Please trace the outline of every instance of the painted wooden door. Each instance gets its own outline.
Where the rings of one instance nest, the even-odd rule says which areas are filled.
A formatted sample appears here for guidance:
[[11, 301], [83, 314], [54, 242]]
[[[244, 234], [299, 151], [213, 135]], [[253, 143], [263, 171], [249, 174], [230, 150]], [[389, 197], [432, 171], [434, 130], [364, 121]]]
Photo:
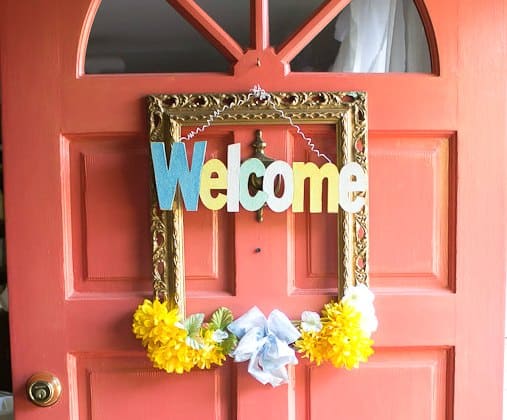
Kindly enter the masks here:
[[[431, 46], [433, 74], [319, 74], [291, 73], [288, 64], [345, 4], [345, 0], [328, 0], [301, 30], [276, 50], [269, 48], [267, 0], [252, 0], [253, 47], [245, 51], [191, 0], [169, 1], [235, 64], [232, 75], [207, 74], [88, 76], [83, 73], [86, 42], [99, 0], [7, 2], [1, 4], [2, 97], [8, 261], [16, 419], [211, 419], [414, 419], [500, 419], [504, 291], [505, 137], [505, 13], [502, 1], [417, 1]], [[244, 365], [231, 365], [211, 371], [172, 377], [152, 370], [130, 332], [131, 314], [142, 297], [150, 295], [149, 173], [144, 98], [149, 93], [242, 92], [259, 83], [268, 91], [362, 90], [368, 92], [369, 116], [371, 285], [376, 293], [380, 327], [375, 336], [376, 352], [369, 363], [351, 373], [302, 363], [291, 372], [292, 384], [272, 390], [249, 378]], [[209, 311], [224, 303], [239, 313], [256, 303], [265, 311], [296, 301], [288, 310], [317, 309], [332, 294], [335, 251], [326, 232], [334, 221], [317, 217], [267, 214], [263, 224], [257, 224], [247, 211], [234, 216], [203, 211], [185, 218], [188, 311]], [[64, 385], [61, 401], [51, 408], [37, 408], [25, 399], [24, 382], [34, 371], [53, 371]], [[263, 128], [272, 155], [289, 160], [304, 152], [285, 127]], [[209, 131], [214, 154], [221, 155], [227, 142], [251, 142], [254, 128]]]

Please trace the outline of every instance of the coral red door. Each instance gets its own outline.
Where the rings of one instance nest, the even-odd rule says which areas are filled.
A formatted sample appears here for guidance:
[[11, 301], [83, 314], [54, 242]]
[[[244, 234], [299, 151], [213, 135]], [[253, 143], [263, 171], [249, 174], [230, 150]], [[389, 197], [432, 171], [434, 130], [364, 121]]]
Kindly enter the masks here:
[[[345, 5], [346, 0], [326, 0], [300, 30], [276, 48], [269, 48], [267, 0], [252, 0], [252, 46], [245, 51], [191, 0], [168, 1], [234, 64], [231, 74], [188, 74], [84, 75], [84, 60], [87, 41], [99, 0], [77, 0], [70, 2], [54, 0], [24, 2], [7, 0], [1, 3], [2, 96], [9, 287], [16, 419], [219, 419], [316, 419], [333, 418], [352, 420], [500, 419], [503, 316], [504, 312], [505, 104], [499, 93], [505, 92], [505, 19], [503, 2], [417, 1], [431, 50], [432, 74], [366, 74], [290, 72], [290, 63]], [[141, 348], [130, 332], [131, 314], [141, 299], [150, 295], [149, 169], [144, 97], [152, 93], [245, 92], [259, 82], [267, 91], [319, 91], [360, 90], [368, 92], [369, 121], [370, 271], [380, 325], [376, 336], [376, 354], [362, 367], [351, 372], [300, 364], [290, 372], [291, 384], [274, 389], [261, 386], [247, 374], [245, 366], [231, 364], [219, 369], [173, 377], [151, 369]], [[298, 302], [286, 311], [316, 309], [334, 293], [336, 250], [328, 228], [335, 222], [328, 217], [269, 213], [259, 225], [248, 211], [233, 215], [202, 210], [185, 218], [188, 312], [209, 311], [224, 303], [240, 314], [255, 303], [267, 312], [290, 298]], [[30, 375], [43, 370], [54, 373], [62, 383], [62, 399], [50, 408], [38, 408], [27, 400], [23, 386]], [[271, 141], [266, 152], [288, 161], [306, 153], [284, 127], [259, 127]], [[251, 143], [255, 127], [226, 130], [214, 129], [208, 133], [215, 155], [220, 156], [228, 142]]]

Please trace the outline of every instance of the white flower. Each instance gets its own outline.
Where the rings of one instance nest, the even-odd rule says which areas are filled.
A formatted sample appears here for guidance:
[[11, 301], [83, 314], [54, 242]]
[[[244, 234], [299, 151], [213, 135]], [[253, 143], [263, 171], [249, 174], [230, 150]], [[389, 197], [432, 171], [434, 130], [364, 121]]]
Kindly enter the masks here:
[[301, 327], [303, 331], [308, 332], [317, 332], [322, 329], [322, 325], [320, 317], [318, 313], [310, 311], [303, 311], [301, 318]]
[[372, 336], [370, 335], [377, 330], [378, 326], [378, 320], [373, 309], [372, 311], [366, 312], [361, 312], [361, 323], [360, 321], [361, 328], [368, 336]]
[[343, 302], [353, 307], [361, 313], [361, 327], [369, 337], [375, 330], [376, 332], [378, 325], [378, 321], [376, 317], [374, 305], [374, 295], [366, 285], [362, 284], [357, 284], [356, 286], [347, 288], [342, 301]]
[[343, 300], [345, 302], [355, 307], [359, 304], [360, 305], [373, 304], [374, 299], [374, 295], [369, 288], [369, 287], [361, 283], [360, 283], [355, 286], [349, 287], [345, 290], [345, 294]]
[[212, 335], [212, 339], [217, 343], [221, 343], [224, 339], [228, 338], [228, 333], [220, 329], [218, 329], [214, 331]]

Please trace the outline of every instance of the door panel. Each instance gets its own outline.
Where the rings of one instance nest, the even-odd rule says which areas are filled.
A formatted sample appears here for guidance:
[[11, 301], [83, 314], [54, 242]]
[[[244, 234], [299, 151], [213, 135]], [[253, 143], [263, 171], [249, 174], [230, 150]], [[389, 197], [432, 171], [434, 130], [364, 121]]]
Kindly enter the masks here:
[[64, 218], [72, 228], [68, 230], [67, 244], [70, 260], [73, 266], [73, 276], [67, 280], [67, 294], [103, 292], [109, 294], [133, 291], [148, 291], [151, 284], [150, 278], [151, 266], [150, 262], [151, 248], [149, 240], [149, 213], [150, 203], [149, 184], [150, 180], [148, 155], [142, 137], [126, 134], [112, 134], [110, 135], [67, 135], [62, 140], [62, 186], [64, 190]]
[[454, 257], [452, 248], [454, 243], [454, 188], [456, 176], [454, 162], [456, 157], [455, 138], [453, 133], [402, 132], [388, 133], [370, 132], [369, 142], [370, 172], [371, 243], [370, 268], [373, 287], [393, 287], [407, 290], [414, 289], [431, 289], [452, 291], [454, 286]]
[[[71, 402], [72, 412], [75, 418], [106, 420], [117, 418], [128, 419], [137, 419], [141, 418], [191, 420], [216, 418], [222, 420], [232, 419], [234, 413], [228, 401], [234, 400], [232, 381], [233, 366], [230, 364], [219, 369], [193, 372], [187, 375], [177, 375], [169, 377], [162, 371], [156, 372], [152, 369], [144, 354], [120, 354], [98, 353], [96, 354], [74, 354], [69, 357], [69, 381], [76, 391]], [[208, 396], [205, 401], [200, 401], [204, 396]]]
[[[322, 198], [322, 213], [309, 213], [309, 183], [308, 179], [305, 183], [305, 212], [293, 214], [294, 226], [293, 242], [295, 247], [295, 273], [293, 293], [337, 295], [338, 262], [339, 258], [337, 237], [341, 234], [338, 228], [337, 214], [327, 213], [327, 186], [324, 182]], [[305, 134], [311, 138], [318, 149], [333, 161], [337, 161], [337, 148], [334, 142], [329, 140], [335, 137], [333, 127], [306, 125], [304, 129]], [[298, 135], [291, 137], [294, 147], [293, 160], [297, 162], [312, 162], [319, 166], [324, 162], [304, 146], [304, 142]]]
[[[446, 410], [447, 404], [452, 395], [449, 391], [448, 382], [452, 372], [448, 363], [448, 351], [444, 348], [431, 348], [423, 349], [398, 348], [394, 349], [380, 349], [364, 368], [348, 372], [337, 372], [332, 367], [318, 368], [309, 365], [297, 367], [304, 379], [298, 383], [296, 393], [298, 401], [307, 399], [306, 413], [297, 418], [308, 419], [336, 418], [337, 407], [328, 403], [336, 398], [336, 389], [340, 390], [339, 418], [363, 420], [375, 419], [381, 416], [395, 420], [432, 420], [452, 418]], [[367, 401], [359, 405], [357, 395], [368, 395]]]
[[[235, 295], [235, 271], [234, 234], [235, 223], [233, 214], [222, 211], [213, 212], [205, 210], [200, 203], [201, 212], [185, 212], [184, 220], [186, 288], [188, 296], [210, 296]], [[205, 139], [208, 143], [206, 149], [206, 159], [219, 159], [223, 162], [227, 162], [227, 145], [234, 143], [234, 134], [231, 129], [223, 128], [214, 128], [206, 133]], [[191, 161], [193, 147], [189, 143], [187, 150], [189, 161]], [[194, 252], [198, 248], [202, 252]]]

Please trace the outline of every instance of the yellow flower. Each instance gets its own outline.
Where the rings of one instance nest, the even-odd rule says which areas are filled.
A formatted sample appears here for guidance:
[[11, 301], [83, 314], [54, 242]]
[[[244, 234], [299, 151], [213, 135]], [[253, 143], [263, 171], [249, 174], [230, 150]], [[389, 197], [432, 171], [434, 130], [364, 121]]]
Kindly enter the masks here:
[[360, 362], [365, 362], [373, 352], [372, 346], [373, 342], [361, 328], [361, 313], [350, 304], [333, 302], [325, 305], [323, 313], [325, 319], [323, 328], [321, 332], [326, 338], [330, 346], [328, 351], [327, 358], [335, 367], [344, 367], [348, 370], [358, 366]]
[[221, 366], [226, 358], [223, 352], [221, 347], [215, 341], [213, 338], [213, 330], [207, 329], [209, 330], [201, 330], [201, 346], [198, 350], [194, 350], [194, 361], [195, 365], [202, 369], [210, 369], [212, 364], [216, 365]]
[[185, 334], [185, 332], [179, 325], [180, 316], [177, 308], [169, 311], [167, 301], [163, 302], [156, 300], [152, 302], [146, 299], [137, 309], [133, 317], [133, 322], [132, 329], [137, 339], [141, 339], [144, 346], [150, 348], [157, 344], [166, 344], [174, 334], [173, 328], [180, 334]]
[[361, 313], [350, 304], [344, 303], [331, 302], [326, 304], [322, 312], [322, 329], [317, 332], [302, 332], [302, 336], [296, 343], [299, 352], [318, 365], [323, 361], [329, 361], [337, 368], [344, 367], [348, 370], [358, 366], [360, 362], [365, 362], [373, 352], [372, 346], [373, 342], [361, 327]]
[[295, 346], [298, 351], [303, 354], [303, 357], [309, 358], [311, 362], [315, 362], [319, 366], [325, 359], [325, 355], [327, 352], [327, 343], [323, 341], [320, 332], [312, 331], [301, 331], [301, 337], [295, 342]]
[[155, 368], [162, 369], [169, 373], [177, 373], [179, 374], [190, 371], [195, 365], [190, 351], [191, 349], [185, 343], [185, 338], [178, 340], [177, 338], [173, 338], [166, 344], [158, 346], [154, 346], [151, 350], [149, 348], [147, 353]]
[[198, 346], [197, 350], [187, 344], [188, 332], [180, 323], [180, 317], [178, 309], [169, 310], [167, 302], [145, 300], [137, 309], [134, 315], [132, 329], [136, 337], [141, 340], [147, 351], [147, 356], [152, 362], [154, 367], [164, 370], [169, 373], [182, 373], [190, 371], [193, 367], [197, 366], [202, 369], [209, 369], [212, 364], [222, 365], [226, 357], [221, 348], [213, 338], [213, 331], [201, 328], [196, 339]]

